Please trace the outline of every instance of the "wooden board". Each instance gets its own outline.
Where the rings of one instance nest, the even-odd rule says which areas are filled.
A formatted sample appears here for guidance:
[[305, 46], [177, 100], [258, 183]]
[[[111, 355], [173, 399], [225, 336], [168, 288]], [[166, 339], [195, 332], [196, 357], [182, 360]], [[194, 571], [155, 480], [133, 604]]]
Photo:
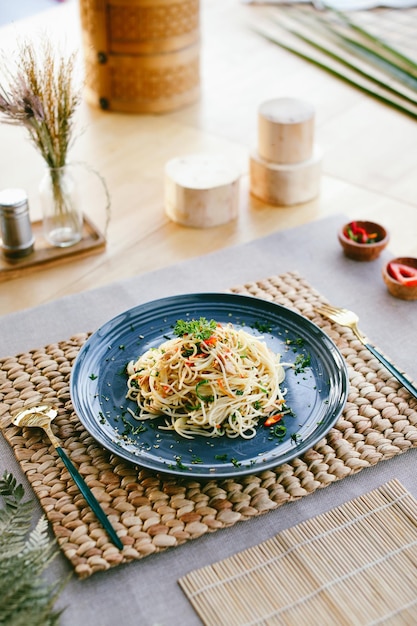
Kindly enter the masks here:
[[83, 235], [80, 242], [72, 246], [64, 248], [54, 247], [48, 244], [44, 239], [42, 235], [42, 220], [32, 222], [32, 228], [35, 239], [35, 248], [32, 254], [25, 257], [13, 259], [9, 259], [0, 253], [0, 282], [16, 278], [27, 272], [35, 271], [44, 267], [59, 264], [67, 261], [75, 257], [79, 258], [98, 253], [104, 250], [106, 243], [104, 236], [100, 233], [88, 218], [84, 215], [83, 222]]

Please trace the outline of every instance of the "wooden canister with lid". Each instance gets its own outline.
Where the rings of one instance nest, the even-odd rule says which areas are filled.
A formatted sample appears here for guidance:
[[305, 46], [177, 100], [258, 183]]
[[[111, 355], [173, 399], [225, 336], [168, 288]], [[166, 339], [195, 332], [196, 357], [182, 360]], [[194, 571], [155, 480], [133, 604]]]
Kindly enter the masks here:
[[307, 202], [318, 195], [321, 171], [322, 152], [314, 145], [314, 127], [315, 111], [310, 103], [294, 98], [278, 98], [261, 103], [258, 112], [258, 149], [252, 153], [250, 159], [250, 177], [251, 193], [265, 202], [274, 205], [287, 206]]
[[89, 103], [110, 110], [137, 113], [164, 113], [192, 104], [200, 96], [200, 51], [199, 0], [79, 0], [86, 74], [86, 98]]
[[182, 225], [197, 228], [207, 228], [224, 224], [236, 218], [238, 213], [240, 172], [238, 168], [225, 156], [219, 155], [198, 153], [172, 159], [165, 165], [165, 205], [166, 213], [170, 219]]
[[314, 120], [315, 114], [313, 106], [307, 102], [292, 98], [281, 98], [263, 102], [259, 108], [258, 115], [258, 154], [263, 159], [278, 164], [288, 164], [299, 163], [310, 159], [313, 152], [314, 130]]

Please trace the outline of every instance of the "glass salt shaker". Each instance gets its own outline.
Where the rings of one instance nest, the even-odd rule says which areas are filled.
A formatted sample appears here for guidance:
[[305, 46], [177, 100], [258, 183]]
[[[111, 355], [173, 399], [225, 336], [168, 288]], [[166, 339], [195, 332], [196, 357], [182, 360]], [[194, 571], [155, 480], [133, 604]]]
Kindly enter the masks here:
[[16, 188], [10, 188], [0, 191], [0, 227], [1, 245], [3, 253], [6, 257], [13, 258], [18, 258], [23, 257], [33, 252], [34, 246], [34, 239], [29, 214], [29, 210], [27, 194], [24, 190]]

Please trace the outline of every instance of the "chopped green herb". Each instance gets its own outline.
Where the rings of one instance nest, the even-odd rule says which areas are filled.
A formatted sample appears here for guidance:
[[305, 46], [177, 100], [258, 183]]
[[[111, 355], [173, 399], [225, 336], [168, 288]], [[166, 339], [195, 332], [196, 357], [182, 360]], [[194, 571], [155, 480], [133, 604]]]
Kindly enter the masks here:
[[93, 373], [92, 374], [91, 373], [89, 377], [91, 380], [95, 380], [99, 377]]
[[206, 379], [204, 379], [201, 381], [196, 385], [195, 392], [198, 398], [203, 401], [208, 402], [213, 402], [214, 400], [214, 396], [212, 395], [202, 395], [200, 392], [200, 387], [210, 382]]
[[299, 354], [296, 358], [294, 364], [294, 370], [296, 374], [303, 373], [304, 373], [305, 369], [306, 368], [310, 366], [311, 362], [311, 355]]
[[300, 348], [302, 348], [304, 345], [304, 339], [302, 338], [298, 338], [294, 339], [288, 339], [286, 340], [286, 344], [290, 346], [294, 346], [294, 345]]
[[284, 424], [280, 423], [270, 428], [270, 433], [272, 437], [275, 437], [281, 440], [285, 437], [287, 430], [286, 426]]
[[178, 456], [175, 457], [176, 465], [176, 467], [182, 470], [186, 470], [187, 468], [181, 461], [181, 459], [182, 457], [178, 455]]
[[232, 464], [236, 467], [240, 467], [241, 465], [241, 463], [235, 458], [231, 458], [230, 460]]
[[185, 335], [192, 335], [195, 339], [204, 340], [208, 339], [213, 333], [217, 325], [215, 320], [208, 321], [205, 317], [200, 317], [199, 321], [194, 319], [189, 321], [177, 320], [173, 331], [175, 335], [181, 337]]
[[186, 404], [185, 406], [186, 410], [190, 412], [200, 409], [200, 405], [194, 405]]
[[272, 329], [272, 327], [270, 323], [265, 321], [263, 322], [257, 321], [256, 320], [252, 326], [252, 327], [262, 333], [270, 333]]
[[227, 454], [224, 454], [220, 455], [218, 454], [214, 456], [215, 460], [223, 461], [227, 461]]
[[132, 435], [134, 436], [139, 434], [147, 430], [146, 426], [144, 424], [140, 424], [137, 426], [135, 426], [130, 422], [122, 415], [122, 421], [125, 428], [121, 434], [123, 436]]

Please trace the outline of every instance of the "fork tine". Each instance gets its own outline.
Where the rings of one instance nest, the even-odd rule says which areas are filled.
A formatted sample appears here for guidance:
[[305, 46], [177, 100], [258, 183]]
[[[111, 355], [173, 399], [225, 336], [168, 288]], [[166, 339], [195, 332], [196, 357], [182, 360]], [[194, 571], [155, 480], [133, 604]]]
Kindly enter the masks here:
[[332, 313], [330, 313], [326, 311], [318, 309], [315, 310], [322, 316], [332, 321], [337, 322], [337, 317]]
[[320, 307], [315, 307], [317, 311], [323, 310], [321, 311], [329, 313], [334, 314], [338, 314], [342, 312], [342, 310], [329, 304], [324, 303], [320, 303]]

